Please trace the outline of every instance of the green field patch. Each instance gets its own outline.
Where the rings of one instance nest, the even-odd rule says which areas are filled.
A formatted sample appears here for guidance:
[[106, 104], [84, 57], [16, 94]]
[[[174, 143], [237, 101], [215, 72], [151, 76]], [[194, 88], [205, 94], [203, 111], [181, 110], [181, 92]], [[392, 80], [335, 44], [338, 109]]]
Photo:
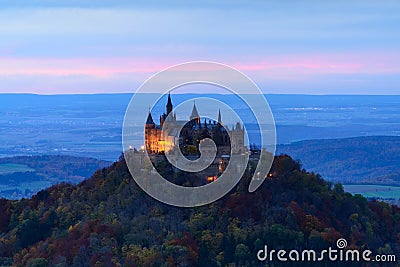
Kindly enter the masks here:
[[400, 186], [394, 186], [372, 185], [343, 185], [345, 191], [346, 191], [352, 194], [360, 194], [368, 198], [394, 199], [399, 199], [400, 197]]
[[53, 184], [49, 181], [34, 181], [32, 182], [24, 182], [17, 186], [8, 185], [0, 184], [0, 192], [2, 191], [15, 190], [26, 191], [24, 190], [29, 189], [31, 191], [36, 192], [48, 187], [49, 187]]
[[4, 164], [0, 164], [0, 175], [3, 174], [8, 174], [18, 172], [33, 172], [36, 170], [27, 166], [28, 165], [9, 163], [2, 163]]

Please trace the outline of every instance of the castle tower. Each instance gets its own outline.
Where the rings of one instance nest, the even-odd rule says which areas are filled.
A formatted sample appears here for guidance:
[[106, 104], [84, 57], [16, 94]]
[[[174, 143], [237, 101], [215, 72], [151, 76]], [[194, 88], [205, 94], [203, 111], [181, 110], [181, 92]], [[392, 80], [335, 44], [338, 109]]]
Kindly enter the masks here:
[[170, 92], [168, 95], [168, 100], [166, 106], [166, 115], [168, 116], [172, 110], [173, 109], [172, 100], [171, 102]]
[[195, 101], [194, 103], [191, 115], [190, 116], [190, 120], [196, 120], [199, 124], [200, 122], [200, 117], [196, 107]]
[[145, 125], [145, 127], [150, 127], [154, 128], [155, 124], [151, 114], [150, 109], [148, 115]]
[[145, 125], [145, 146], [147, 150], [153, 152], [151, 153], [158, 152], [159, 149], [158, 146], [159, 132], [153, 119], [150, 110], [149, 111], [148, 116]]
[[220, 109], [219, 108], [218, 117], [218, 122], [221, 126], [222, 124], [222, 122]]
[[[166, 113], [163, 113], [160, 117], [160, 124], [161, 128], [163, 127], [164, 123], [167, 119], [169, 114], [172, 112], [173, 107], [171, 99], [170, 93], [168, 93], [168, 98], [166, 106]], [[173, 114], [171, 114], [171, 118], [168, 120], [172, 120], [174, 119]]]
[[240, 154], [245, 152], [244, 139], [244, 126], [242, 127], [238, 121], [235, 128], [233, 125], [231, 133], [231, 146], [232, 152], [236, 154]]

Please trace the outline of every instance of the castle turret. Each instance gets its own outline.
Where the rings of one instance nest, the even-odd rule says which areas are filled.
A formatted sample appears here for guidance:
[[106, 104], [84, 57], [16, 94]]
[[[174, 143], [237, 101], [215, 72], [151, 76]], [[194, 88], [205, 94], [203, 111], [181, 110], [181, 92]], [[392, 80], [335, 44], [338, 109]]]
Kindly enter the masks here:
[[166, 115], [168, 116], [172, 110], [173, 109], [172, 100], [171, 102], [170, 92], [168, 95], [168, 100], [166, 106]]
[[222, 125], [222, 122], [220, 109], [219, 108], [218, 117], [218, 123]]
[[237, 122], [236, 125], [236, 130], [242, 130], [241, 126], [239, 122]]
[[235, 126], [232, 127], [231, 136], [231, 146], [232, 152], [236, 154], [240, 154], [244, 152], [245, 151], [244, 142], [244, 125], [243, 128], [239, 122], [237, 122], [236, 124], [236, 128]]
[[146, 122], [146, 127], [151, 126], [155, 126], [155, 124], [152, 117], [150, 110], [149, 111], [148, 116]]
[[191, 115], [190, 116], [190, 120], [196, 120], [199, 124], [200, 120], [200, 117], [196, 107], [195, 101], [194, 103]]

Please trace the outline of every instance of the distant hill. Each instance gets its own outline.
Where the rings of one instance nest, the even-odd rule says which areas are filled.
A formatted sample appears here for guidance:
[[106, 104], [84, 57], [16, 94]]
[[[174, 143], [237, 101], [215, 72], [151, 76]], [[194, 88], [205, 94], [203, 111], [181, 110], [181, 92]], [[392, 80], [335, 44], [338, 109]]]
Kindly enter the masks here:
[[277, 149], [278, 153], [286, 153], [290, 155], [295, 159], [299, 159], [307, 170], [313, 171], [322, 175], [325, 179], [346, 184], [369, 184], [392, 185], [400, 185], [400, 136], [371, 136], [369, 137], [359, 137], [339, 139], [329, 139], [309, 140], [296, 142], [286, 145], [280, 145]]
[[109, 166], [111, 162], [84, 157], [64, 156], [58, 156], [49, 155], [45, 156], [18, 156], [14, 157], [0, 158], [0, 197], [4, 197], [10, 199], [16, 199], [24, 197], [29, 197], [46, 187], [62, 182], [66, 182], [76, 184], [84, 179], [88, 178], [97, 170]]
[[[340, 238], [345, 238], [352, 249], [370, 249], [375, 254], [400, 254], [400, 208], [382, 202], [368, 201], [360, 195], [353, 196], [344, 192], [341, 185], [327, 182], [318, 175], [302, 170], [299, 164], [288, 156], [283, 155], [275, 158], [270, 176], [256, 192], [250, 194], [247, 190], [252, 175], [247, 171], [237, 186], [222, 199], [209, 205], [195, 208], [178, 208], [163, 204], [151, 198], [139, 188], [130, 175], [123, 159], [109, 167], [98, 171], [90, 178], [77, 185], [61, 184], [41, 191], [30, 199], [18, 201], [0, 200], [0, 265], [29, 266], [266, 266], [255, 258], [258, 251], [268, 244], [268, 249], [314, 249], [319, 251], [328, 247], [336, 248], [336, 241]], [[328, 261], [312, 265], [308, 263], [271, 264], [267, 266], [376, 266], [360, 262], [349, 264]], [[388, 262], [386, 266], [396, 265]]]

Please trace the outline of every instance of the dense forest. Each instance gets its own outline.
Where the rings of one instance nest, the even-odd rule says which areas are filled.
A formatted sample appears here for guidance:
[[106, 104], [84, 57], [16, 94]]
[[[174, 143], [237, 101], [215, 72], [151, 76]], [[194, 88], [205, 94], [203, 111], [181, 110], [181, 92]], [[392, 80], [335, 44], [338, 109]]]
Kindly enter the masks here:
[[[298, 163], [286, 155], [276, 157], [271, 171], [271, 175], [256, 192], [250, 194], [247, 190], [251, 174], [247, 172], [237, 186], [227, 195], [213, 204], [195, 208], [179, 208], [166, 205], [151, 198], [139, 188], [131, 177], [123, 158], [109, 167], [95, 172], [93, 176], [77, 185], [63, 183], [41, 191], [31, 198], [18, 201], [0, 199], [0, 265], [29, 266], [266, 266], [257, 260], [256, 253], [267, 244], [275, 249], [322, 249], [335, 245], [337, 238], [345, 238], [352, 248], [369, 249], [376, 253], [400, 255], [400, 208], [383, 202], [369, 201], [359, 195], [354, 196], [345, 192], [340, 184], [333, 184], [322, 179], [320, 175], [306, 172]], [[314, 266], [330, 265], [325, 261]], [[333, 263], [332, 266], [344, 266], [343, 263]], [[279, 261], [268, 266], [281, 266]], [[295, 266], [287, 263], [282, 266]]]

